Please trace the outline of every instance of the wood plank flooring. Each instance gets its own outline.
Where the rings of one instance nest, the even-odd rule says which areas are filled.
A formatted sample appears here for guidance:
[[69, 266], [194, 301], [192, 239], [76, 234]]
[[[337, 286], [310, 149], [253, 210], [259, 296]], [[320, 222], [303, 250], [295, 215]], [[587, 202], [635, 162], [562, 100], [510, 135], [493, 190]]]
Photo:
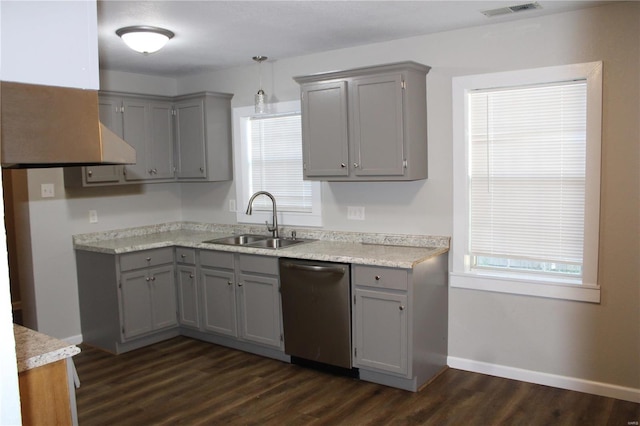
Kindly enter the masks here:
[[609, 425], [622, 426], [637, 425], [640, 418], [640, 404], [451, 369], [445, 371], [418, 394], [316, 371], [184, 337], [177, 338], [117, 356], [83, 345], [81, 353], [74, 357], [81, 385], [76, 391], [80, 425], [359, 425]]

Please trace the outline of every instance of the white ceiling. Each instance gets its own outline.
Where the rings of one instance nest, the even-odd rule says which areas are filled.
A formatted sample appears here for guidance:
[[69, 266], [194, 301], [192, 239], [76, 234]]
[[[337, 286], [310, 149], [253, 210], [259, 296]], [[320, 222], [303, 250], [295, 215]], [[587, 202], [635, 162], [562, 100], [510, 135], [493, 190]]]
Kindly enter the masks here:
[[[99, 43], [100, 67], [106, 69], [173, 77], [251, 64], [253, 56], [263, 55], [275, 60], [332, 50], [467, 27], [484, 25], [562, 12], [600, 5], [605, 1], [573, 1], [540, 0], [541, 9], [487, 18], [479, 11], [527, 3], [531, 0], [487, 1], [197, 1], [132, 1], [98, 0]], [[116, 29], [132, 25], [150, 25], [170, 29], [176, 36], [159, 52], [145, 56], [128, 49], [115, 33]]]

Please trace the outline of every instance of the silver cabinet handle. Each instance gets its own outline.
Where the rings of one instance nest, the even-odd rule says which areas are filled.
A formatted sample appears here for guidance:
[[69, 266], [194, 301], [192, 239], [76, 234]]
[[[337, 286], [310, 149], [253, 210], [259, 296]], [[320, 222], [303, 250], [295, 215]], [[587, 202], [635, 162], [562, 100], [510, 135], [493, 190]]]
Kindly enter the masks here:
[[150, 278], [152, 279], [150, 280], [155, 281], [156, 279], [156, 277], [154, 276]]
[[148, 262], [152, 261], [151, 260], [151, 257], [147, 257], [146, 260]]
[[189, 278], [193, 279], [194, 277], [194, 276], [191, 272], [189, 275]]
[[91, 178], [93, 173], [92, 170], [88, 170], [87, 175], [88, 173], [89, 178], [90, 176]]
[[381, 278], [381, 276], [377, 275], [375, 277], [376, 282], [377, 280], [378, 282]]
[[346, 166], [346, 164], [345, 163], [341, 163], [341, 168], [345, 168]]
[[355, 163], [353, 163], [354, 168], [358, 168], [359, 167], [358, 163], [353, 162]]
[[242, 287], [243, 285], [242, 281], [241, 283], [240, 281], [238, 284], [239, 287]]
[[233, 284], [232, 281], [228, 281], [228, 283], [226, 283], [230, 286]]
[[201, 170], [199, 171], [203, 173], [204, 172], [204, 168], [202, 167], [201, 166], [199, 170]]
[[150, 281], [150, 277], [146, 277], [146, 281], [149, 282]]
[[400, 311], [402, 311], [406, 308], [402, 305], [400, 305], [399, 308]]
[[294, 269], [306, 271], [319, 272], [326, 272], [344, 274], [346, 271], [346, 267], [332, 266], [308, 265], [304, 264], [286, 263], [282, 263], [282, 266], [288, 269]]
[[187, 257], [186, 256], [185, 254], [181, 254], [181, 258], [183, 259]]

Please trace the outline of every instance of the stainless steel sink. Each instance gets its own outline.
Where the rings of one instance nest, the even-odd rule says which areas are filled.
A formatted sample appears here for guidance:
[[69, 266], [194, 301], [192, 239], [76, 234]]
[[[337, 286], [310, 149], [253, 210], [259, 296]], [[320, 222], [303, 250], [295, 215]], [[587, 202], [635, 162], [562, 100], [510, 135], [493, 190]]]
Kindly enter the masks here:
[[266, 248], [275, 249], [282, 248], [301, 243], [308, 242], [308, 240], [289, 239], [279, 238], [268, 238], [248, 244], [248, 246], [259, 248]]
[[310, 240], [279, 238], [275, 238], [263, 235], [245, 234], [238, 235], [203, 241], [203, 243], [220, 244], [227, 245], [274, 249], [283, 248], [302, 243], [308, 242], [312, 241]]
[[243, 234], [242, 235], [238, 235], [209, 240], [203, 241], [203, 243], [208, 243], [230, 245], [244, 245], [271, 238], [263, 235]]

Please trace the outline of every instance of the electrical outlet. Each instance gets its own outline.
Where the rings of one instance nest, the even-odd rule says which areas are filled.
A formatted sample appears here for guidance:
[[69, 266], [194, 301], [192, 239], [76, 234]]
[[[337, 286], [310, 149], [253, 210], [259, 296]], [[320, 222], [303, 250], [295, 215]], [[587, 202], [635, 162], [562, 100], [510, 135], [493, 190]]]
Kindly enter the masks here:
[[347, 219], [350, 220], [364, 220], [365, 218], [365, 208], [362, 206], [348, 206], [347, 209]]
[[235, 212], [236, 210], [236, 200], [234, 199], [230, 199], [229, 202], [229, 211], [231, 212]]
[[51, 198], [55, 196], [54, 184], [52, 183], [43, 183], [45, 184], [41, 184], [41, 197], [44, 198]]
[[95, 210], [89, 210], [89, 223], [96, 223], [98, 222], [98, 218], [97, 211]]

